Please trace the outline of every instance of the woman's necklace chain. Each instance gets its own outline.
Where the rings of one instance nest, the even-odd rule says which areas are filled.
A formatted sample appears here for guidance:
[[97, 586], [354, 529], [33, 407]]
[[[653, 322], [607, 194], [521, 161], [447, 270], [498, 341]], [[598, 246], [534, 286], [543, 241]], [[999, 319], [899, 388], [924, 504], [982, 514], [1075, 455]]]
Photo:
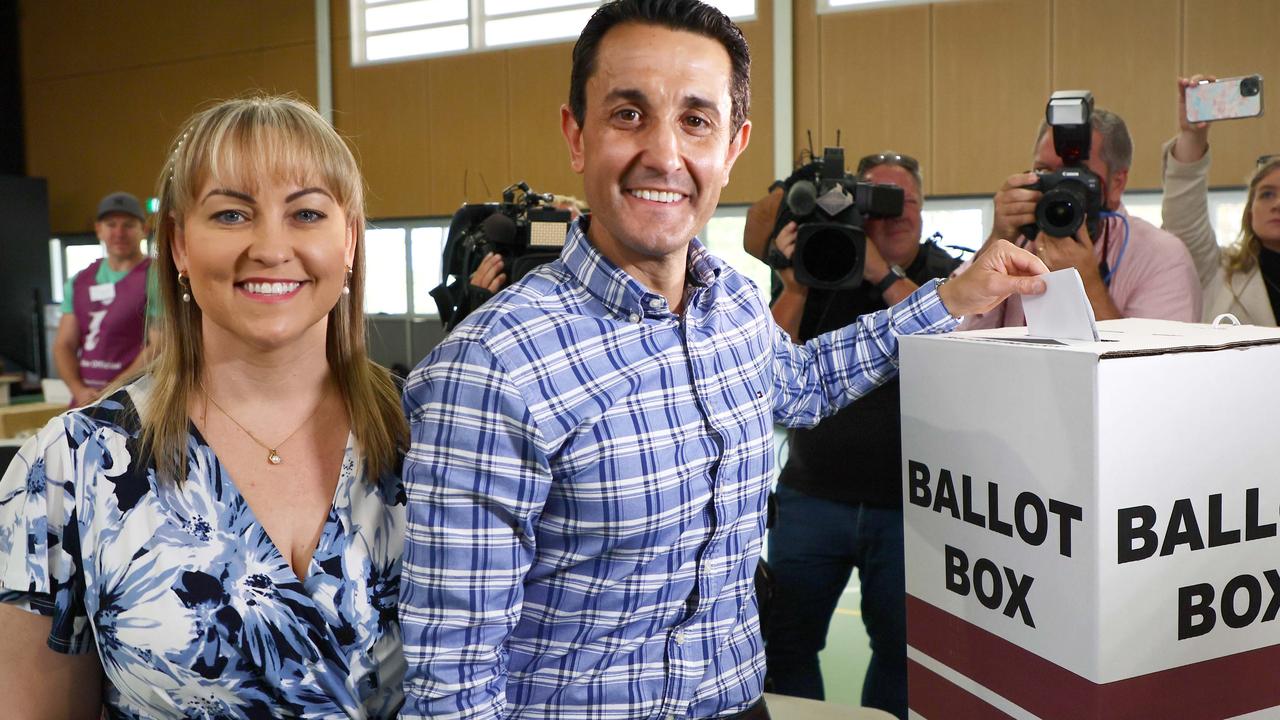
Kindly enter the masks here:
[[278, 450], [312, 420], [327, 398], [329, 391], [327, 387], [316, 406], [303, 422], [291, 433], [273, 447], [263, 442], [238, 421], [215, 400], [211, 396], [204, 387], [200, 380], [200, 389], [207, 400], [252, 440], [268, 451], [267, 458], [268, 463], [272, 465], [278, 465], [283, 463], [283, 459]]

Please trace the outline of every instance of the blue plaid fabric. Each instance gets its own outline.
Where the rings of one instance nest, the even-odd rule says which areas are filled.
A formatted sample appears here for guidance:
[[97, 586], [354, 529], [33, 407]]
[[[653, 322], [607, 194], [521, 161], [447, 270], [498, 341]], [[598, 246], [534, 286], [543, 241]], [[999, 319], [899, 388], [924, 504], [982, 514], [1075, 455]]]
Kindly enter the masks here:
[[809, 426], [896, 374], [897, 336], [955, 327], [931, 283], [894, 308], [860, 319], [857, 324], [797, 347], [778, 329], [752, 283], [692, 241], [683, 316], [598, 253], [575, 224], [560, 259], [535, 271], [479, 308], [414, 371], [406, 388], [405, 407], [412, 424], [412, 445], [403, 470], [410, 505], [399, 609], [408, 668], [403, 718], [707, 718], [742, 711], [761, 696], [764, 661], [752, 581], [764, 533], [766, 499], [774, 471], [773, 423]]

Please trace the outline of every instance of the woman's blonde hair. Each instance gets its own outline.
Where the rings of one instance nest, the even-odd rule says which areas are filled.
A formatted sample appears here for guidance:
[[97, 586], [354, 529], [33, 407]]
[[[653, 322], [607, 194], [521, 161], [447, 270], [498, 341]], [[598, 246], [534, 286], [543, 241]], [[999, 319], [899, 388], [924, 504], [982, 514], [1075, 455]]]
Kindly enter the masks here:
[[1237, 241], [1224, 252], [1223, 263], [1228, 275], [1228, 282], [1233, 274], [1250, 272], [1257, 264], [1261, 246], [1260, 242], [1252, 225], [1252, 212], [1257, 188], [1264, 178], [1280, 169], [1280, 156], [1270, 158], [1259, 164], [1249, 181], [1247, 197], [1242, 216], [1241, 229]]
[[363, 305], [365, 275], [363, 186], [361, 175], [350, 149], [328, 123], [308, 104], [292, 97], [257, 96], [221, 102], [192, 116], [176, 136], [158, 183], [159, 207], [156, 214], [157, 274], [162, 311], [159, 320], [163, 338], [149, 370], [152, 380], [145, 407], [140, 408], [143, 451], [152, 453], [159, 475], [182, 483], [186, 476], [189, 398], [198, 387], [203, 370], [202, 313], [196, 301], [184, 302], [173, 252], [175, 230], [195, 203], [196, 195], [209, 179], [230, 187], [254, 189], [262, 177], [321, 184], [333, 195], [355, 232], [355, 251], [349, 278], [350, 294], [342, 296], [327, 316], [326, 352], [329, 366], [343, 399], [370, 479], [397, 468], [408, 441], [408, 426], [401, 409], [398, 388], [387, 371], [367, 358]]

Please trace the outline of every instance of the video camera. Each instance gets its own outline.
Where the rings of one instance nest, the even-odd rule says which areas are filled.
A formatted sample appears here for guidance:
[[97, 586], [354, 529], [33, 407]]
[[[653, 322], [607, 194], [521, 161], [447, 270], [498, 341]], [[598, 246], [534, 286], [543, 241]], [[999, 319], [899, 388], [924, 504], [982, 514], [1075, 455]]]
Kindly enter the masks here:
[[838, 147], [824, 148], [823, 158], [809, 163], [797, 170], [783, 183], [784, 197], [773, 232], [773, 236], [789, 222], [796, 221], [798, 232], [794, 251], [789, 261], [775, 246], [770, 250], [767, 261], [774, 268], [794, 267], [796, 280], [810, 287], [825, 289], [853, 289], [861, 283], [866, 249], [865, 221], [869, 218], [898, 217], [903, 212], [904, 194], [900, 187], [863, 182], [845, 172], [844, 150]]
[[504, 189], [501, 203], [467, 204], [458, 210], [451, 221], [442, 257], [443, 281], [430, 294], [436, 302], [441, 320], [449, 331], [492, 295], [488, 290], [471, 285], [470, 278], [487, 254], [494, 252], [502, 256], [509, 282], [516, 282], [538, 266], [557, 259], [562, 251], [571, 217], [570, 211], [552, 208], [553, 194], [534, 193], [525, 182], [519, 182]]
[[1053, 237], [1072, 237], [1084, 222], [1091, 238], [1096, 239], [1100, 230], [1103, 207], [1103, 180], [1085, 165], [1090, 156], [1092, 136], [1091, 118], [1095, 104], [1090, 91], [1069, 90], [1053, 92], [1046, 108], [1046, 119], [1052, 131], [1055, 152], [1063, 161], [1063, 167], [1057, 171], [1041, 173], [1036, 183], [1027, 187], [1043, 193], [1035, 208], [1036, 223], [1021, 227], [1020, 232], [1025, 238], [1034, 239], [1040, 230]]

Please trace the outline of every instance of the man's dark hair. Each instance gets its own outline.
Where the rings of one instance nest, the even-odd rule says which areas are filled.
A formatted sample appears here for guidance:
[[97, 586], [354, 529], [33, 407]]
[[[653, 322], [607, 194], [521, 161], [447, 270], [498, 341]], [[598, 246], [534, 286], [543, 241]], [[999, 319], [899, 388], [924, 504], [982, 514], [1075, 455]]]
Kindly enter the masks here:
[[725, 47], [731, 61], [732, 73], [730, 91], [732, 104], [731, 117], [732, 133], [736, 133], [746, 120], [750, 103], [750, 55], [747, 43], [738, 26], [719, 10], [696, 0], [614, 0], [603, 5], [595, 12], [581, 33], [574, 47], [569, 100], [569, 106], [579, 127], [584, 126], [587, 81], [594, 72], [599, 43], [609, 30], [618, 25], [630, 22], [662, 26], [674, 30], [691, 32], [717, 40]]

